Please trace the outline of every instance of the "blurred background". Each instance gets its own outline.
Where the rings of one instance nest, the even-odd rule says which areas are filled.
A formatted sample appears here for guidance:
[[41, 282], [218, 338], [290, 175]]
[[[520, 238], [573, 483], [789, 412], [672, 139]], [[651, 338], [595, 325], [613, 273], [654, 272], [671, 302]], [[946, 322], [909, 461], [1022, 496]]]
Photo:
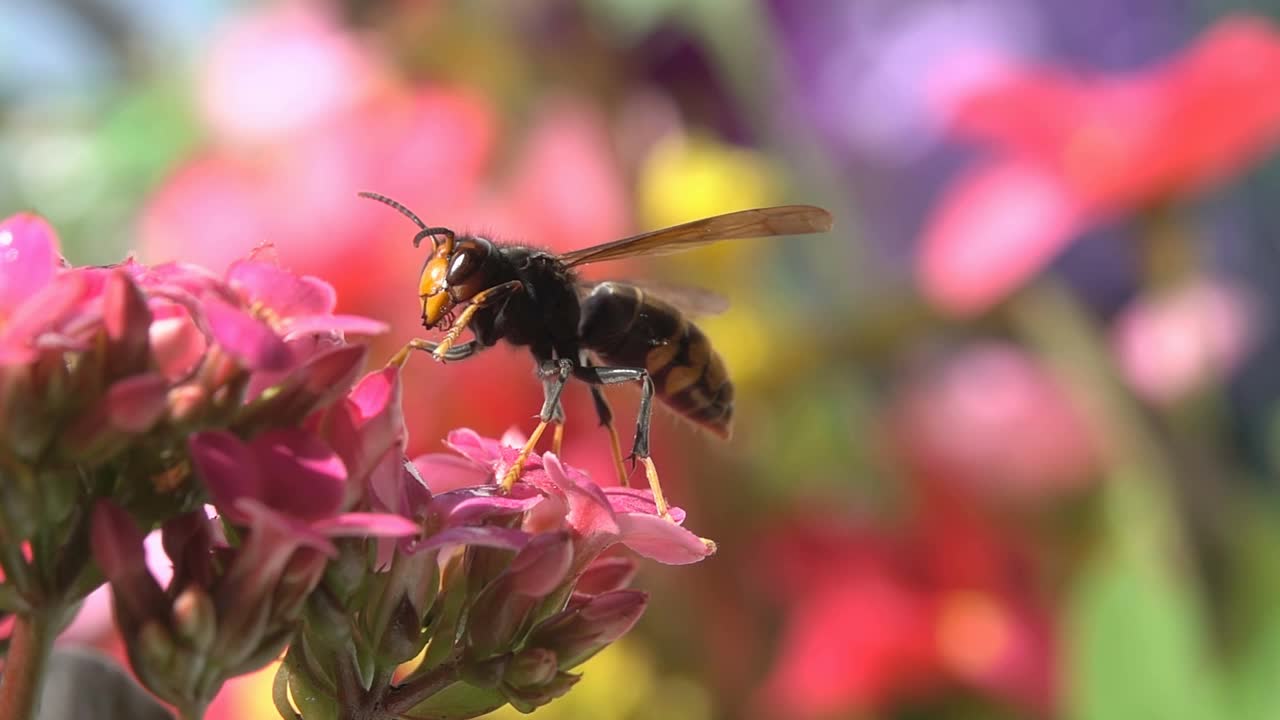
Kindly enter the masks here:
[[[183, 259], [218, 268], [266, 243], [285, 264], [336, 284], [342, 309], [393, 323], [373, 355], [380, 361], [420, 331], [414, 290], [421, 261], [408, 220], [355, 194], [366, 189], [397, 198], [429, 222], [563, 251], [724, 211], [790, 201], [824, 205], [837, 217], [829, 236], [729, 243], [680, 256], [589, 268], [591, 278], [649, 278], [708, 287], [731, 298], [728, 313], [700, 319], [738, 384], [736, 434], [728, 444], [660, 416], [653, 450], [671, 499], [688, 510], [692, 529], [719, 542], [720, 554], [696, 567], [645, 569], [652, 607], [635, 632], [587, 665], [585, 681], [537, 717], [628, 719], [1019, 718], [1269, 720], [1280, 717], [1280, 340], [1280, 162], [1267, 159], [1280, 137], [1280, 8], [1277, 0], [563, 0], [267, 2], [220, 0], [8, 0], [0, 5], [0, 214], [31, 208], [51, 218], [73, 263]], [[405, 401], [413, 454], [439, 451], [446, 430], [465, 425], [495, 437], [514, 425], [528, 433], [542, 396], [525, 354], [501, 346], [462, 364], [410, 363]], [[570, 386], [565, 458], [609, 484], [612, 464], [584, 387]], [[269, 672], [228, 685], [213, 712], [227, 718], [272, 718]], [[636, 395], [626, 386], [610, 391], [626, 443]], [[110, 645], [99, 624], [81, 623], [71, 639]]]

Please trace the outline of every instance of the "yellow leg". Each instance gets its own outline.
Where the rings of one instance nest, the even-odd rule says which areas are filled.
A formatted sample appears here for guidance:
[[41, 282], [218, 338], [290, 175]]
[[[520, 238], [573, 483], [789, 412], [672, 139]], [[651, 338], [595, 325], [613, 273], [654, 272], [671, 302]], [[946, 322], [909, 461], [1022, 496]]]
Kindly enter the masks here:
[[504, 476], [500, 486], [503, 491], [509, 491], [521, 474], [525, 463], [540, 439], [549, 421], [541, 421], [519, 453], [515, 461]]
[[629, 477], [625, 466], [618, 434], [613, 424], [610, 423], [606, 425], [610, 438], [610, 443], [613, 459], [618, 476], [620, 485], [624, 487], [629, 487]]
[[472, 319], [477, 310], [507, 297], [509, 293], [517, 291], [523, 288], [521, 281], [517, 280], [500, 284], [477, 293], [443, 337], [433, 352], [434, 359], [440, 362], [444, 361], [449, 350], [455, 343]]
[[655, 465], [650, 457], [640, 457], [639, 461], [644, 466], [646, 477], [650, 486], [657, 508], [659, 515], [664, 518], [670, 519], [669, 506], [662, 491]]
[[424, 340], [415, 338], [411, 340], [392, 357], [387, 365], [399, 368], [403, 368], [412, 350], [421, 350], [433, 352], [433, 348], [429, 342]]
[[456, 341], [479, 308], [481, 303], [473, 302], [466, 307], [453, 325], [441, 340], [433, 353], [433, 358], [439, 362], [443, 362], [446, 354]]
[[561, 452], [564, 434], [564, 424], [561, 422], [556, 422], [553, 432], [553, 453], [559, 456]]

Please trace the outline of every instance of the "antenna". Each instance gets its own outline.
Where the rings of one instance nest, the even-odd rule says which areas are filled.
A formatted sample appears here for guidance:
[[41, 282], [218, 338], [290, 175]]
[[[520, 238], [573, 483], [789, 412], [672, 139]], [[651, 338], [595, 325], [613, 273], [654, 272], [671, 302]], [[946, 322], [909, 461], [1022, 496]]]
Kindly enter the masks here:
[[434, 236], [439, 235], [447, 236], [451, 243], [455, 236], [451, 229], [443, 227], [429, 227], [414, 213], [402, 204], [386, 196], [374, 192], [360, 191], [358, 195], [381, 203], [393, 208], [413, 221], [421, 230], [414, 238], [413, 244], [416, 249], [424, 237], [432, 236], [434, 244]]

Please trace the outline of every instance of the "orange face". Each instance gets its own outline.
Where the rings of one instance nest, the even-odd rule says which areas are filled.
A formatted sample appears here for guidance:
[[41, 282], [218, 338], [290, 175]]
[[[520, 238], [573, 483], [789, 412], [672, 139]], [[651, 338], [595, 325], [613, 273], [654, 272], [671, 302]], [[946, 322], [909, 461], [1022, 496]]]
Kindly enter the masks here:
[[453, 307], [455, 302], [449, 294], [446, 280], [452, 243], [440, 243], [426, 263], [420, 277], [419, 294], [422, 305], [422, 316], [424, 327], [432, 329]]

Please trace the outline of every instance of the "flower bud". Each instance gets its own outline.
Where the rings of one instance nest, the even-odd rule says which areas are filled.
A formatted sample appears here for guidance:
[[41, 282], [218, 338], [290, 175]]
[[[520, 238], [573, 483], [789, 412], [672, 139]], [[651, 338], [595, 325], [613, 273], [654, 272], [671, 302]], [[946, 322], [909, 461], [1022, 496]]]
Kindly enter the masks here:
[[217, 626], [216, 611], [211, 596], [201, 588], [194, 586], [189, 586], [180, 593], [173, 603], [172, 610], [175, 632], [184, 643], [198, 653], [206, 653], [211, 646], [215, 636]]
[[149, 333], [152, 317], [144, 294], [124, 271], [117, 270], [110, 273], [103, 289], [103, 324], [107, 337], [107, 348], [106, 369], [112, 378], [122, 377], [140, 372], [147, 368], [149, 361]]
[[514, 656], [507, 664], [503, 679], [505, 683], [518, 688], [540, 686], [550, 682], [557, 675], [558, 663], [556, 655], [553, 651], [543, 648], [527, 648]]
[[638, 570], [636, 563], [629, 557], [619, 555], [598, 558], [590, 564], [580, 576], [575, 586], [575, 592], [591, 595], [596, 595], [610, 591], [623, 589], [629, 585]]
[[527, 626], [526, 621], [544, 596], [550, 593], [563, 581], [572, 561], [572, 542], [568, 532], [556, 532], [536, 536], [519, 552], [506, 571], [483, 591], [473, 605], [468, 623], [468, 648], [471, 658], [486, 658], [509, 650]]
[[647, 594], [638, 591], [620, 590], [602, 594], [592, 598], [581, 606], [563, 611], [541, 623], [531, 632], [526, 646], [551, 649], [558, 658], [560, 670], [567, 670], [579, 665], [630, 630], [642, 615], [647, 603]]
[[542, 685], [527, 687], [515, 687], [504, 684], [502, 688], [503, 694], [514, 708], [521, 713], [528, 713], [564, 695], [580, 680], [580, 676], [567, 673], [559, 672], [550, 681]]

